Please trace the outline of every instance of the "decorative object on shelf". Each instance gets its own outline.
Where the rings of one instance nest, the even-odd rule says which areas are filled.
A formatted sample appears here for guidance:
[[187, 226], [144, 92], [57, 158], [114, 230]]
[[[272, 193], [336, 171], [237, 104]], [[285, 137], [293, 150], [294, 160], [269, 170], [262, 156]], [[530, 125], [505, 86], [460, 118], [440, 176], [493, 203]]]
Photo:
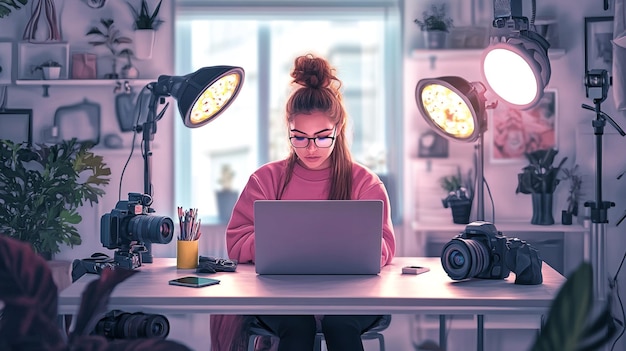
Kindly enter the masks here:
[[125, 48], [119, 52], [118, 56], [126, 57], [127, 63], [122, 67], [121, 74], [121, 78], [128, 79], [135, 79], [139, 77], [139, 72], [137, 68], [133, 66], [131, 58], [134, 54], [131, 49]]
[[562, 168], [562, 172], [564, 176], [563, 180], [569, 181], [568, 195], [567, 200], [567, 209], [562, 211], [562, 224], [568, 225], [572, 225], [572, 220], [574, 216], [578, 216], [579, 212], [579, 202], [582, 195], [582, 175], [579, 174], [578, 169], [579, 166], [577, 164], [570, 168]]
[[132, 88], [128, 82], [124, 82], [122, 90], [122, 84], [118, 82], [119, 87], [115, 89], [117, 94], [115, 100], [116, 113], [121, 132], [130, 132], [134, 131], [139, 122], [137, 119], [135, 111], [136, 105], [136, 95], [133, 91]]
[[565, 156], [556, 167], [552, 166], [558, 150], [554, 149], [541, 149], [525, 154], [530, 164], [522, 169], [522, 173], [518, 173], [518, 184], [516, 189], [516, 193], [531, 194], [532, 198], [533, 213], [531, 223], [539, 225], [550, 225], [554, 224], [553, 211], [553, 194], [560, 181], [558, 177], [561, 168], [567, 159]]
[[33, 109], [5, 109], [0, 103], [0, 140], [9, 140], [15, 143], [25, 143], [28, 145], [32, 145], [32, 121]]
[[104, 162], [102, 156], [97, 156], [90, 150], [92, 145], [88, 143], [79, 143], [76, 139], [50, 145], [41, 144], [31, 147], [26, 143], [0, 142], [0, 157], [3, 161], [0, 165], [0, 183], [4, 184], [0, 190], [0, 201], [4, 204], [0, 208], [0, 232], [17, 239], [30, 243], [35, 251], [41, 253], [47, 252], [53, 254], [60, 252], [60, 244], [72, 246], [81, 244], [81, 238], [75, 226], [83, 220], [77, 210], [87, 201], [93, 206], [105, 193], [102, 187], [108, 184], [111, 171]]
[[73, 53], [72, 56], [72, 73], [71, 75], [72, 79], [97, 79], [97, 57], [95, 54], [87, 53]]
[[449, 155], [449, 141], [432, 130], [428, 130], [420, 135], [419, 139], [418, 148], [418, 157], [423, 158], [431, 157], [434, 158], [447, 158]]
[[23, 34], [23, 39], [35, 43], [53, 41], [61, 41], [62, 39], [61, 34], [57, 20], [57, 18], [54, 0], [36, 0], [31, 16], [27, 24]]
[[447, 16], [447, 12], [446, 3], [442, 3], [439, 7], [435, 4], [431, 5], [430, 11], [423, 11], [422, 16], [423, 16], [423, 20], [415, 19], [413, 22], [420, 26], [420, 28], [424, 34], [425, 46], [430, 49], [440, 49], [446, 47], [446, 41], [449, 29], [453, 27], [453, 19]]
[[41, 80], [42, 76], [34, 68], [48, 61], [54, 61], [60, 64], [61, 68], [59, 78], [57, 79], [67, 79], [69, 74], [69, 43], [65, 42], [51, 42], [43, 44], [39, 43], [32, 43], [25, 41], [18, 42], [18, 55], [16, 63], [18, 65], [17, 80]]
[[112, 56], [112, 72], [105, 74], [104, 79], [115, 79], [119, 78], [117, 71], [117, 60], [120, 52], [117, 47], [121, 44], [129, 44], [133, 42], [131, 38], [123, 36], [119, 30], [115, 27], [113, 19], [109, 18], [108, 19], [102, 18], [99, 23], [104, 27], [104, 31], [96, 26], [92, 27], [85, 35], [94, 35], [100, 38], [97, 40], [89, 41], [89, 44], [96, 46], [104, 45], [110, 52]]
[[72, 105], [59, 107], [56, 111], [54, 117], [54, 125], [57, 129], [57, 136], [58, 140], [68, 140], [75, 139], [79, 142], [84, 143], [88, 143], [94, 146], [98, 144], [100, 139], [100, 105], [84, 99], [84, 101], [80, 103]]
[[235, 173], [229, 164], [223, 164], [221, 170], [221, 174], [218, 181], [222, 189], [216, 192], [218, 208], [218, 216], [220, 223], [226, 223], [229, 221], [232, 210], [238, 198], [238, 193], [232, 189], [232, 182], [234, 179]]
[[446, 176], [439, 179], [439, 184], [448, 194], [446, 198], [441, 200], [444, 208], [451, 208], [454, 223], [461, 224], [468, 224], [469, 222], [474, 193], [471, 169], [465, 178], [462, 175], [460, 167], [457, 167], [457, 174]]
[[54, 60], [49, 60], [33, 68], [33, 73], [36, 71], [41, 70], [43, 74], [43, 80], [55, 80], [60, 78], [60, 76], [62, 65]]
[[160, 0], [152, 13], [151, 14], [148, 8], [147, 0], [141, 0], [141, 5], [139, 11], [131, 4], [127, 2], [134, 17], [134, 35], [135, 57], [139, 59], [150, 59], [152, 56], [152, 50], [154, 45], [155, 33], [164, 21], [158, 18], [158, 13], [159, 13], [162, 0]]

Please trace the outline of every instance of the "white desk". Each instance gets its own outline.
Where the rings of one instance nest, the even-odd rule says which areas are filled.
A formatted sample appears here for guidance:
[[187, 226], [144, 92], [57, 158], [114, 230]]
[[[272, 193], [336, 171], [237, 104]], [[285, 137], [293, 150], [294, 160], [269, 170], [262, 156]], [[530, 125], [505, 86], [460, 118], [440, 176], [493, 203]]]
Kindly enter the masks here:
[[[156, 258], [152, 264], [145, 264], [139, 268], [140, 272], [117, 286], [111, 296], [108, 308], [156, 313], [273, 314], [422, 314], [544, 314], [566, 279], [544, 262], [543, 269], [544, 284], [533, 286], [515, 285], [513, 273], [507, 280], [485, 280], [453, 281], [445, 273], [438, 258], [395, 258], [392, 264], [384, 267], [380, 275], [374, 276], [257, 276], [252, 265], [240, 264], [236, 272], [230, 273], [225, 272], [205, 275], [222, 280], [220, 284], [198, 289], [168, 285], [168, 280], [194, 273], [194, 270], [176, 270], [174, 258]], [[76, 314], [79, 307], [82, 292], [88, 283], [99, 276], [91, 274], [86, 274], [59, 294], [59, 314]], [[400, 274], [403, 265], [421, 265], [429, 267], [432, 271], [417, 276]]]

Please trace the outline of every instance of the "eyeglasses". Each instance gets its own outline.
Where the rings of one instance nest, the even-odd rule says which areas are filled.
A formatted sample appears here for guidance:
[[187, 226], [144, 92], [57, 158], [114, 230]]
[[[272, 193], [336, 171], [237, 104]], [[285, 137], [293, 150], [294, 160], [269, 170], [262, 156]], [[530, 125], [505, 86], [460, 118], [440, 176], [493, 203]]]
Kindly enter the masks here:
[[[289, 138], [292, 146], [296, 148], [307, 148], [309, 145], [312, 139], [314, 143], [318, 148], [328, 148], [332, 146], [336, 136], [313, 137], [309, 137], [293, 136]], [[336, 128], [335, 131], [336, 133]]]

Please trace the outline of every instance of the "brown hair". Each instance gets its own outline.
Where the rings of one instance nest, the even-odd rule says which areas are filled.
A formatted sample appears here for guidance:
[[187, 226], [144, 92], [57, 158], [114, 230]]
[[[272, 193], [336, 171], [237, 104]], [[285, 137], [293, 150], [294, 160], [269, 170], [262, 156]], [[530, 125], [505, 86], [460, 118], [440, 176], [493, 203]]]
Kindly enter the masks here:
[[[334, 200], [347, 200], [351, 198], [352, 178], [352, 160], [346, 137], [347, 115], [343, 102], [342, 96], [339, 90], [342, 84], [335, 74], [335, 70], [324, 58], [307, 55], [296, 57], [291, 75], [296, 88], [288, 99], [286, 106], [286, 120], [287, 124], [298, 114], [309, 114], [314, 111], [326, 113], [336, 126], [335, 145], [330, 157], [331, 161], [331, 181], [327, 199]], [[291, 178], [294, 167], [297, 160], [297, 156], [293, 147], [288, 157], [286, 171], [283, 184], [277, 198], [281, 198]]]

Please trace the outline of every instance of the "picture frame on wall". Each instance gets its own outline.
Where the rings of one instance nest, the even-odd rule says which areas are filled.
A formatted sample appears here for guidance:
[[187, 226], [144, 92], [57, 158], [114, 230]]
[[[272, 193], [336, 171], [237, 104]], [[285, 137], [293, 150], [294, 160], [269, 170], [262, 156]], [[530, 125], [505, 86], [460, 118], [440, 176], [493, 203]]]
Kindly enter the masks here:
[[584, 37], [585, 41], [585, 72], [595, 69], [605, 69], [611, 77], [613, 50], [612, 42], [613, 36], [613, 16], [601, 16], [599, 17], [585, 17], [585, 33]]
[[0, 140], [10, 140], [15, 143], [21, 143], [25, 142], [32, 146], [32, 123], [33, 109], [0, 109]]
[[558, 110], [557, 90], [547, 89], [537, 106], [528, 110], [520, 110], [500, 103], [495, 109], [489, 110], [490, 120], [491, 141], [490, 162], [495, 163], [521, 162], [526, 161], [525, 154], [541, 149], [557, 148], [558, 144], [557, 124]]

